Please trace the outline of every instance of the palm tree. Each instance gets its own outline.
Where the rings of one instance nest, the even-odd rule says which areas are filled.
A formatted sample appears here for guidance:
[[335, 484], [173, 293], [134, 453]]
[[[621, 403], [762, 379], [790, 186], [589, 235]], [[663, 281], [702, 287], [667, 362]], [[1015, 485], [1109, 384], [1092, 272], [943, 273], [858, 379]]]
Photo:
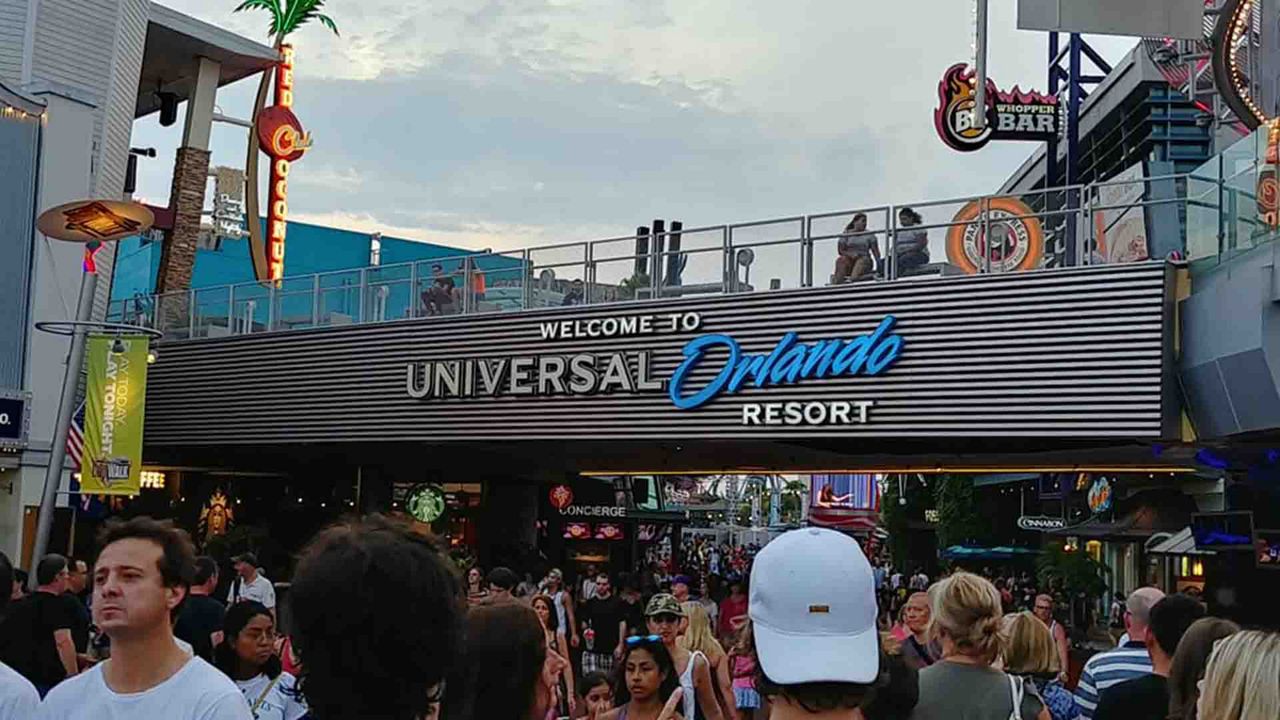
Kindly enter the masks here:
[[[264, 10], [271, 14], [271, 23], [267, 33], [275, 37], [274, 46], [279, 51], [287, 36], [311, 20], [316, 20], [337, 35], [339, 31], [332, 18], [320, 12], [325, 0], [244, 0], [234, 11]], [[245, 199], [245, 209], [255, 267], [262, 267], [266, 257], [260, 259], [255, 255], [265, 247], [262, 229], [259, 219], [258, 196], [258, 153], [257, 126], [258, 118], [264, 107], [273, 72], [268, 70], [262, 74], [252, 116], [253, 127], [249, 130], [245, 177], [246, 186]]]

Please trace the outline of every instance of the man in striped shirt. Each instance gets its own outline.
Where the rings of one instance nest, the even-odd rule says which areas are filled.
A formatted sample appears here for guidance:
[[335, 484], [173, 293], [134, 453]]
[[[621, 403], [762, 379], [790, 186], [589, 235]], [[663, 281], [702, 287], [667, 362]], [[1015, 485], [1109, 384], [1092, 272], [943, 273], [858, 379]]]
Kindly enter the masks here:
[[1119, 683], [1153, 673], [1152, 663], [1146, 646], [1151, 608], [1164, 597], [1164, 593], [1156, 588], [1144, 587], [1135, 591], [1128, 597], [1124, 617], [1125, 625], [1130, 641], [1111, 650], [1093, 656], [1085, 663], [1076, 691], [1076, 700], [1081, 709], [1084, 720], [1092, 720], [1100, 697], [1103, 691]]

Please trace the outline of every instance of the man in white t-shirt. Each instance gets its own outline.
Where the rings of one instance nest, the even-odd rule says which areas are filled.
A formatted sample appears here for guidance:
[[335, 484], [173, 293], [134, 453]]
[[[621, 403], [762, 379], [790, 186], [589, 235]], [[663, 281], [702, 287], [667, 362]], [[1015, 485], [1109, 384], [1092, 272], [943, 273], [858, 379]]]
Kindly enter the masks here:
[[172, 614], [186, 597], [187, 579], [193, 574], [194, 554], [189, 537], [170, 523], [141, 516], [128, 521], [108, 523], [99, 540], [102, 550], [94, 569], [93, 621], [111, 639], [111, 658], [58, 685], [47, 695], [36, 716], [42, 720], [135, 720], [142, 718], [173, 720], [252, 720], [250, 709], [239, 689], [227, 676], [198, 657], [191, 656], [175, 644], [171, 626]]
[[250, 600], [258, 602], [275, 612], [276, 600], [273, 584], [263, 575], [259, 572], [257, 558], [252, 552], [246, 552], [233, 558], [234, 567], [238, 577], [233, 582], [228, 595], [228, 604], [231, 605], [244, 600]]
[[[22, 675], [4, 663], [0, 661], [0, 720], [26, 720], [33, 717], [40, 701], [39, 695], [34, 685]], [[7, 590], [12, 589], [14, 572], [10, 560], [4, 553], [0, 551], [0, 588]], [[0, 593], [0, 616], [10, 600], [11, 592]]]

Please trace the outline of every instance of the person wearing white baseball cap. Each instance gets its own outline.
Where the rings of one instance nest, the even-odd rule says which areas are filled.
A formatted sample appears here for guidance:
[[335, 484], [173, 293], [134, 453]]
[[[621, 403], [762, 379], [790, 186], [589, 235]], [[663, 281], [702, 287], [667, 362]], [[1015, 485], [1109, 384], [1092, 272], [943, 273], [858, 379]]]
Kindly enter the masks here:
[[758, 664], [759, 692], [772, 700], [771, 720], [863, 720], [862, 707], [873, 697], [875, 688], [883, 683], [880, 639], [876, 622], [877, 608], [873, 571], [857, 542], [849, 536], [828, 529], [806, 528], [785, 533], [765, 546], [756, 557], [751, 575], [748, 615]]

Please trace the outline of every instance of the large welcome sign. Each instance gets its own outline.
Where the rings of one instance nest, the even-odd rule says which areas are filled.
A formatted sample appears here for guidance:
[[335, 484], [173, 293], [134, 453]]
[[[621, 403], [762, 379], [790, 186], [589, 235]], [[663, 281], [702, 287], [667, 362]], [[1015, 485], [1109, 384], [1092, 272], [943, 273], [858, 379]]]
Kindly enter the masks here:
[[[421, 399], [496, 397], [501, 395], [532, 396], [665, 392], [676, 409], [689, 410], [703, 406], [722, 394], [736, 394], [749, 385], [756, 388], [774, 387], [843, 376], [878, 376], [902, 354], [903, 338], [891, 331], [897, 319], [886, 315], [871, 332], [804, 343], [796, 332], [785, 333], [768, 353], [746, 353], [730, 334], [705, 334], [688, 341], [682, 349], [683, 360], [667, 378], [655, 374], [652, 350], [562, 355], [553, 353], [493, 358], [470, 358], [409, 363], [406, 368], [406, 392], [410, 397]], [[699, 313], [686, 313], [664, 317], [650, 314], [615, 316], [587, 320], [540, 323], [540, 334], [544, 340], [642, 335], [700, 329], [704, 323]], [[742, 424], [787, 424], [866, 423], [873, 401], [865, 399], [782, 403], [744, 403], [741, 415]], [[692, 378], [705, 367], [717, 368], [713, 377], [700, 383]]]
[[1167, 403], [1169, 271], [1159, 262], [1080, 269], [996, 274], [435, 318], [165, 343], [164, 362], [152, 367], [148, 396], [148, 443], [181, 447], [226, 443], [447, 441], [772, 439], [981, 437], [1162, 438], [1176, 430], [1176, 404]]

